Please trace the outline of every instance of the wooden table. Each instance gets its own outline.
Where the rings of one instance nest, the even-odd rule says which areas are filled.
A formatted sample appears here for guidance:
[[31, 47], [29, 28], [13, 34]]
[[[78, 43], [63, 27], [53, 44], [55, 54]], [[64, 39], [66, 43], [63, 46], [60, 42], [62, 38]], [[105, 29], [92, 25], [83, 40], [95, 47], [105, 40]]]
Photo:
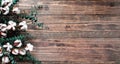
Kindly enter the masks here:
[[119, 64], [120, 62], [120, 0], [30, 0], [27, 2], [28, 0], [21, 0], [19, 3], [19, 7], [24, 10], [29, 10], [32, 5], [34, 4], [38, 5], [42, 5], [43, 7], [42, 9], [38, 10], [38, 17], [39, 21], [44, 23], [44, 25], [43, 30], [41, 30], [29, 29], [28, 32], [36, 37], [36, 38], [32, 40], [33, 43], [35, 47], [33, 52], [32, 53], [35, 57], [42, 61], [42, 64]]

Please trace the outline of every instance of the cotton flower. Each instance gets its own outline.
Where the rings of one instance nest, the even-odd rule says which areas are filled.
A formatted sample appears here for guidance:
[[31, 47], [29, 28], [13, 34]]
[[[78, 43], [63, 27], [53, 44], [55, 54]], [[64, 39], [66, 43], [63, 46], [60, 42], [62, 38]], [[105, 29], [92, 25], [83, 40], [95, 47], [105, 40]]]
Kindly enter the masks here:
[[17, 14], [20, 14], [20, 9], [16, 7], [15, 8], [14, 7], [12, 11]]
[[0, 26], [0, 30], [4, 32], [5, 31], [8, 29], [6, 27], [8, 26], [6, 24], [2, 24], [1, 22]]
[[22, 44], [21, 40], [15, 40], [14, 42], [14, 46], [19, 47], [23, 46], [22, 45]]
[[0, 37], [6, 37], [7, 35], [7, 34], [1, 31], [0, 32]]
[[10, 60], [8, 56], [4, 56], [3, 58], [2, 56], [2, 64], [5, 64], [10, 62]]
[[18, 55], [19, 54], [19, 50], [17, 49], [13, 49], [12, 52], [13, 55]]
[[26, 21], [23, 21], [19, 23], [20, 29], [23, 30], [27, 30], [28, 27]]
[[10, 43], [6, 43], [8, 44], [2, 46], [5, 48], [7, 48], [7, 52], [8, 50], [10, 52], [13, 47]]
[[6, 6], [11, 6], [13, 4], [13, 0], [7, 0], [5, 1], [9, 4]]
[[5, 33], [7, 29], [6, 30], [7, 25], [5, 24], [0, 23], [0, 37], [6, 37], [7, 34]]
[[33, 45], [30, 43], [28, 43], [25, 48], [25, 50], [30, 51], [34, 50], [33, 49]]
[[1, 2], [1, 6], [6, 6], [10, 7], [13, 3], [13, 0], [2, 0]]
[[20, 49], [19, 52], [19, 54], [24, 55], [26, 54], [26, 50], [24, 49]]
[[10, 9], [9, 8], [7, 5], [6, 7], [2, 8], [2, 13], [3, 15], [7, 15], [8, 14]]
[[3, 6], [7, 5], [7, 4], [6, 0], [2, 0], [1, 2], [1, 6], [2, 6], [5, 5]]
[[16, 23], [12, 21], [9, 21], [8, 24], [7, 29], [10, 30], [10, 29], [15, 30]]
[[3, 51], [1, 46], [0, 49], [0, 58], [3, 54]]
[[8, 23], [8, 25], [11, 25], [16, 26], [16, 23], [14, 21], [10, 20]]

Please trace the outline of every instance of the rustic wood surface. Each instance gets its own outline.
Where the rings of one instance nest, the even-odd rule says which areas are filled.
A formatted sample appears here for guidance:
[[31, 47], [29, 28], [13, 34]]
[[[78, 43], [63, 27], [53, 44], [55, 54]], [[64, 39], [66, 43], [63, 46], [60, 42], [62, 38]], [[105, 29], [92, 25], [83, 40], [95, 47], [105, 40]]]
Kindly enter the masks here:
[[[38, 10], [38, 17], [39, 21], [44, 23], [44, 25], [43, 30], [39, 30], [29, 29], [29, 33], [36, 37], [36, 38], [31, 40], [33, 43], [35, 47], [33, 52], [31, 52], [33, 55], [41, 61], [42, 61], [42, 64], [120, 64], [120, 0], [28, 0], [20, 0], [19, 5], [19, 7], [23, 10], [30, 10], [30, 7], [33, 5], [42, 5], [43, 7], [42, 9]], [[19, 63], [22, 64], [28, 64], [26, 63]]]

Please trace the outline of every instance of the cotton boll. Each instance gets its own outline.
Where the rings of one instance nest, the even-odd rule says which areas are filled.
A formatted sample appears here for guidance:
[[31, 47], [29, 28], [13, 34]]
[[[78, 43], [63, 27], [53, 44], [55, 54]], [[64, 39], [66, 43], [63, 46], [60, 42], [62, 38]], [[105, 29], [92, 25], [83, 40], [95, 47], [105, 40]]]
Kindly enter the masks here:
[[7, 3], [8, 1], [8, 5], [6, 5], [10, 7], [13, 3], [13, 0], [6, 0]]
[[15, 30], [15, 26], [9, 25], [7, 26], [7, 30], [13, 30], [14, 31]]
[[22, 49], [20, 49], [19, 52], [19, 54], [24, 55], [26, 54], [26, 50]]
[[5, 32], [7, 31], [6, 27], [8, 26], [5, 24], [0, 23], [0, 36], [5, 37], [6, 37], [7, 34]]
[[6, 6], [10, 7], [13, 3], [13, 0], [2, 0], [1, 2], [1, 6]]
[[33, 51], [33, 45], [29, 43], [28, 43], [25, 48], [25, 50], [29, 51]]
[[11, 27], [13, 26], [9, 25], [7, 26], [7, 30], [9, 30], [13, 28]]
[[6, 37], [7, 34], [3, 32], [0, 32], [1, 34], [1, 36]]
[[5, 47], [7, 51], [10, 52], [11, 52], [11, 50], [13, 47], [9, 42], [4, 45], [3, 44], [4, 49]]
[[7, 4], [6, 0], [2, 0], [1, 2], [1, 6], [3, 6], [7, 5]]
[[5, 4], [5, 0], [2, 0], [1, 2], [1, 6], [3, 6]]
[[7, 29], [8, 28], [5, 28], [1, 29], [1, 31], [5, 32]]
[[9, 25], [16, 26], [16, 22], [12, 21], [11, 19], [8, 23]]
[[23, 30], [27, 30], [28, 27], [26, 21], [23, 21], [19, 23], [20, 29]]
[[23, 46], [22, 45], [22, 44], [21, 40], [15, 40], [14, 42], [14, 46], [19, 47]]
[[2, 63], [6, 63], [5, 64], [10, 62], [10, 60], [8, 56], [4, 56], [6, 57], [2, 57]]
[[16, 7], [15, 8], [14, 7], [12, 11], [17, 14], [20, 14], [20, 9]]
[[15, 30], [15, 26], [17, 25], [15, 22], [11, 21], [8, 22], [7, 30], [11, 30], [9, 29]]
[[6, 24], [2, 24], [1, 22], [0, 26], [0, 30], [1, 29], [7, 26]]
[[13, 55], [18, 55], [19, 54], [19, 50], [17, 49], [13, 49], [12, 52]]
[[0, 31], [0, 37], [6, 37], [8, 35], [4, 32]]
[[7, 29], [6, 30], [7, 25], [5, 24], [0, 24], [0, 27], [1, 31], [5, 32]]
[[4, 11], [3, 14], [3, 15], [7, 15], [9, 12], [9, 7], [7, 6], [2, 9]]

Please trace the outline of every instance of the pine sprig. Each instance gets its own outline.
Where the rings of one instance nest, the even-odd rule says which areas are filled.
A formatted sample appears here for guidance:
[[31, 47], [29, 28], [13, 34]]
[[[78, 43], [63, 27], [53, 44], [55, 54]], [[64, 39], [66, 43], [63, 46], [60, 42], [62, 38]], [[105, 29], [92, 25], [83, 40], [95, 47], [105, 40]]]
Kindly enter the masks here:
[[31, 52], [27, 52], [26, 58], [28, 61], [32, 61], [33, 64], [41, 64], [41, 61], [39, 61], [34, 57], [29, 53]]
[[15, 36], [10, 38], [6, 38], [5, 41], [15, 41], [17, 39], [23, 40], [26, 36], [24, 35], [18, 35], [20, 36]]
[[19, 18], [20, 17], [24, 19], [32, 20], [32, 23], [37, 26], [43, 28], [43, 23], [37, 22], [38, 21], [37, 18], [31, 15], [23, 14], [19, 14]]
[[22, 40], [26, 38], [28, 36], [22, 35], [18, 35], [20, 36], [16, 36], [9, 38], [0, 38], [0, 44], [3, 44], [5, 42], [12, 42], [18, 39]]
[[16, 3], [20, 1], [18, 0], [13, 0], [13, 5], [18, 4]]
[[31, 52], [26, 52], [28, 53], [24, 56], [19, 55], [18, 58], [19, 56], [19, 61], [25, 61], [32, 62], [34, 64], [41, 64], [41, 61], [39, 61], [34, 57], [29, 53]]
[[10, 61], [11, 59], [11, 64], [17, 64], [14, 58], [14, 57], [9, 55]]
[[38, 9], [42, 7], [43, 6], [33, 6], [33, 8], [32, 6], [29, 14], [22, 13], [24, 14], [19, 14], [19, 18], [20, 16], [21, 18], [31, 20], [33, 24], [41, 28], [43, 28], [43, 23], [38, 22], [38, 21], [37, 17], [36, 17], [38, 13], [37, 10]]
[[37, 20], [34, 16], [25, 14], [20, 14], [18, 15], [22, 18], [28, 19], [33, 21], [37, 21]]

